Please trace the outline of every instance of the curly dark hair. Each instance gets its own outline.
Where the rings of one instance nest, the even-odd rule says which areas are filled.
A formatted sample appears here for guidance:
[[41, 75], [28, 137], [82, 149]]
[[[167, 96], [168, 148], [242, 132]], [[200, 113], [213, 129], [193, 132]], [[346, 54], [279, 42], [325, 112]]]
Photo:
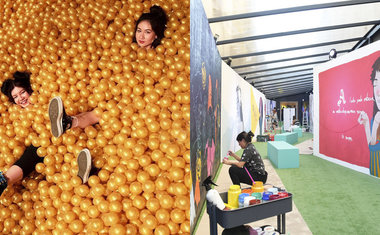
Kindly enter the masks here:
[[20, 72], [18, 71], [13, 74], [13, 78], [7, 79], [3, 82], [1, 89], [1, 92], [7, 96], [9, 100], [13, 103], [15, 103], [11, 93], [14, 88], [17, 87], [21, 87], [25, 89], [27, 93], [31, 95], [33, 92], [30, 81], [30, 74], [27, 72]]
[[168, 19], [165, 12], [160, 6], [155, 5], [150, 8], [150, 12], [148, 13], [143, 13], [137, 21], [135, 27], [134, 35], [133, 38], [133, 42], [137, 42], [136, 39], [136, 34], [137, 28], [140, 22], [145, 21], [149, 21], [152, 27], [152, 29], [155, 33], [157, 37], [152, 43], [152, 47], [155, 48], [159, 45], [160, 45], [162, 38], [164, 38], [164, 32], [166, 28], [166, 24]]

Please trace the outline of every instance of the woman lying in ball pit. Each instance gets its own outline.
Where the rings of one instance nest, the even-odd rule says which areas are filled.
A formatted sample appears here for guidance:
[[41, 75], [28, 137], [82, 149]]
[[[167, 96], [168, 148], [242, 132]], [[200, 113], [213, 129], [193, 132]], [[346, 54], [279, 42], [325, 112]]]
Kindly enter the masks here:
[[[137, 43], [139, 47], [148, 49], [157, 47], [161, 42], [161, 40], [164, 36], [164, 32], [166, 28], [167, 16], [161, 7], [157, 6], [152, 6], [149, 13], [143, 13], [137, 21], [135, 29], [135, 34], [133, 41]], [[100, 118], [92, 111], [81, 113], [74, 116], [68, 116], [65, 111], [61, 97], [54, 97], [50, 102], [48, 111], [51, 124], [51, 131], [53, 136], [58, 137], [62, 135], [67, 129], [78, 127], [83, 129], [88, 126], [93, 125], [99, 122]], [[34, 170], [37, 163], [43, 162], [44, 158], [37, 155], [37, 147], [30, 145], [25, 150], [21, 157], [5, 173], [0, 171], [0, 196], [8, 186], [20, 181]], [[30, 97], [33, 91], [30, 82], [30, 75], [25, 72], [15, 72], [12, 79], [8, 79], [4, 81], [1, 90], [8, 98], [11, 102], [23, 108], [31, 106]], [[82, 180], [83, 184], [87, 182], [91, 168], [91, 155], [89, 150], [85, 148], [81, 150], [77, 157], [78, 167], [78, 175]]]
[[[58, 97], [54, 97], [50, 102], [49, 107], [49, 115], [52, 128], [52, 134], [56, 137], [61, 136], [67, 129], [75, 127], [85, 128], [86, 127], [98, 123], [99, 119], [93, 112], [80, 113], [80, 114], [71, 117], [66, 114], [62, 104], [62, 100]], [[0, 196], [9, 184], [11, 185], [21, 180], [28, 175], [34, 170], [37, 163], [42, 162], [44, 158], [37, 155], [37, 151], [38, 147], [31, 145], [25, 148], [25, 150], [21, 157], [4, 173], [0, 171]], [[8, 79], [3, 82], [1, 90], [8, 98], [13, 103], [25, 109], [31, 106], [30, 97], [33, 91], [30, 82], [30, 75], [25, 72], [15, 72], [13, 75], [13, 79]], [[78, 176], [82, 179], [83, 183], [87, 182], [91, 166], [91, 156], [88, 149], [82, 149], [78, 155], [77, 158], [79, 170], [78, 171]]]

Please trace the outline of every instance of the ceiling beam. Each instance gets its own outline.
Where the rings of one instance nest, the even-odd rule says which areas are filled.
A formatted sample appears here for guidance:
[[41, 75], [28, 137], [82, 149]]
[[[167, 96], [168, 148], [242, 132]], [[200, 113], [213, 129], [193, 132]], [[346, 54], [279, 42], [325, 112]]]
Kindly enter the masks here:
[[311, 84], [303, 84], [299, 86], [285, 87], [279, 87], [272, 89], [261, 89], [263, 93], [269, 94], [270, 93], [276, 93], [282, 91], [288, 91], [300, 89], [307, 89], [311, 90], [313, 87], [313, 85]]
[[228, 16], [216, 17], [208, 19], [209, 23], [214, 23], [226, 21], [257, 17], [273, 15], [279, 14], [296, 12], [303, 11], [314, 10], [327, 8], [340, 7], [354, 5], [371, 3], [378, 2], [378, 0], [351, 0], [353, 1], [336, 2], [320, 4], [316, 4], [312, 5], [302, 6], [287, 8], [272, 10], [258, 12], [254, 12], [242, 14], [232, 15]]
[[[347, 43], [361, 40], [362, 38], [363, 37], [358, 37], [356, 38], [352, 38], [341, 40], [326, 42], [322, 43], [312, 44], [301, 46], [286, 48], [279, 49], [267, 51], [258, 52], [243, 54], [226, 56], [222, 57], [222, 61], [223, 60], [230, 58], [232, 59], [239, 58], [248, 57], [262, 55], [267, 54], [278, 53], [283, 52], [296, 50], [305, 49], [316, 47], [328, 46], [329, 45]], [[328, 52], [325, 53], [328, 55]]]
[[266, 91], [268, 92], [263, 91], [265, 94], [270, 95], [274, 95], [280, 93], [285, 93], [285, 92], [289, 93], [294, 92], [306, 91], [310, 91], [313, 89], [309, 87], [299, 87], [301, 88], [293, 89], [285, 89], [281, 91]]
[[[307, 76], [313, 75], [313, 73], [307, 73], [305, 74], [297, 75], [285, 77], [283, 78], [268, 79], [262, 80], [264, 81], [271, 81], [280, 80], [286, 78], [294, 78], [298, 77]], [[255, 80], [253, 79], [247, 78], [246, 81], [251, 80]], [[261, 80], [259, 81], [257, 82], [261, 82]], [[255, 81], [254, 83], [256, 83]]]
[[378, 31], [380, 30], [380, 24], [377, 25], [372, 27], [366, 34], [363, 38], [363, 39], [358, 42], [352, 49], [351, 51], [355, 50], [359, 48], [365, 43], [368, 41], [368, 43], [372, 43], [370, 41], [372, 36]]
[[276, 91], [266, 92], [264, 91], [263, 93], [269, 96], [273, 96], [279, 94], [289, 93], [296, 92], [310, 91], [312, 90], [308, 87], [303, 87], [301, 88], [289, 90]]
[[276, 84], [272, 86], [265, 85], [267, 86], [263, 87], [258, 87], [261, 89], [267, 90], [271, 90], [283, 87], [289, 87], [289, 88], [293, 87], [297, 87], [298, 86], [294, 84], [296, 84], [299, 84], [301, 86], [311, 84], [313, 84], [313, 80], [307, 80], [303, 82], [300, 82], [293, 84], [294, 83], [280, 84]]
[[280, 75], [291, 74], [289, 73], [303, 72], [312, 70], [312, 68], [308, 68], [306, 69], [294, 70], [286, 72], [275, 73], [271, 74], [261, 75], [253, 77], [246, 78], [247, 80], [250, 79], [256, 79], [261, 78], [275, 76]]
[[309, 90], [298, 90], [300, 91], [296, 91], [289, 93], [282, 94], [272, 95], [271, 96], [269, 95], [266, 97], [269, 99], [274, 99], [282, 97], [284, 97], [288, 96], [301, 94], [309, 92]]
[[308, 33], [339, 29], [357, 27], [371, 25], [376, 25], [380, 23], [380, 20], [377, 20], [373, 21], [369, 21], [354, 23], [345, 24], [328, 26], [320, 27], [305, 29], [289, 31], [269, 34], [252, 36], [239, 38], [217, 41], [216, 45], [223, 45], [233, 43], [243, 42], [264, 39], [272, 38], [277, 37], [287, 36], [291, 35]]
[[306, 88], [302, 88], [295, 90], [290, 90], [278, 92], [273, 92], [267, 93], [269, 92], [262, 92], [268, 97], [274, 97], [287, 96], [289, 95], [302, 93], [307, 92], [312, 90], [312, 89], [305, 87]]
[[295, 86], [306, 84], [313, 83], [313, 80], [311, 79], [307, 79], [309, 80], [296, 81], [288, 82], [284, 82], [273, 84], [266, 84], [253, 86], [258, 89], [259, 88], [263, 89], [275, 87], [287, 85], [297, 85]]
[[265, 72], [276, 70], [291, 68], [296, 67], [310, 65], [322, 63], [329, 61], [330, 60], [319, 60], [321, 61], [316, 61], [307, 63], [297, 64], [288, 66], [278, 67], [268, 69], [252, 71], [239, 73], [239, 75], [245, 75], [252, 74], [256, 73]]
[[311, 80], [310, 82], [297, 85], [292, 84], [288, 84], [274, 87], [271, 87], [261, 88], [262, 90], [267, 92], [270, 91], [276, 91], [280, 89], [285, 90], [289, 90], [301, 88], [306, 87], [313, 87], [313, 83]]
[[[239, 65], [237, 66], [231, 66], [232, 69], [237, 69], [247, 67], [263, 65], [272, 63], [276, 63], [290, 61], [294, 60], [303, 59], [314, 57], [324, 56], [328, 56], [328, 53], [321, 53], [317, 54], [307, 55], [305, 56], [295, 57], [283, 59], [277, 60], [265, 61], [256, 63]], [[342, 51], [337, 51], [337, 54], [346, 53], [346, 52], [350, 52], [352, 50], [340, 50]]]
[[305, 77], [297, 79], [291, 79], [285, 78], [274, 82], [270, 81], [265, 81], [257, 82], [253, 83], [255, 82], [250, 83], [255, 87], [258, 86], [264, 86], [266, 85], [282, 83], [296, 81], [301, 81], [313, 79], [313, 76], [307, 76], [309, 77]]

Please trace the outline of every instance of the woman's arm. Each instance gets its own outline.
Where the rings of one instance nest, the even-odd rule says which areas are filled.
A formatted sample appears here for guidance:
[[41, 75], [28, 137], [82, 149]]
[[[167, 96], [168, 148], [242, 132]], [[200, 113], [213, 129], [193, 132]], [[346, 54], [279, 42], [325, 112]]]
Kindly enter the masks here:
[[[377, 140], [377, 130], [379, 127], [379, 122], [378, 122], [374, 120], [373, 122], [372, 129], [370, 137], [370, 140], [368, 141], [370, 145], [375, 145]], [[368, 128], [369, 130], [369, 127]]]
[[228, 151], [228, 155], [233, 157], [237, 160], [240, 161], [241, 157], [240, 157], [233, 152], [232, 151]]
[[[380, 112], [377, 112], [373, 119], [372, 129], [371, 131], [369, 144], [371, 145], [375, 145], [377, 141], [377, 131], [379, 127], [380, 119]], [[365, 128], [367, 128], [366, 125], [368, 125], [368, 130], [369, 128], [369, 124], [366, 124], [370, 122], [368, 120], [365, 124]]]
[[225, 159], [223, 161], [224, 164], [229, 165], [234, 165], [240, 168], [244, 168], [243, 167], [245, 163], [244, 161], [237, 161]]
[[[359, 116], [358, 120], [359, 124], [365, 125], [364, 126], [365, 134], [366, 134], [367, 144], [371, 144], [372, 141], [371, 140], [372, 138], [370, 130], [370, 127], [368, 115], [363, 111], [362, 111]], [[373, 126], [375, 126], [374, 124]]]

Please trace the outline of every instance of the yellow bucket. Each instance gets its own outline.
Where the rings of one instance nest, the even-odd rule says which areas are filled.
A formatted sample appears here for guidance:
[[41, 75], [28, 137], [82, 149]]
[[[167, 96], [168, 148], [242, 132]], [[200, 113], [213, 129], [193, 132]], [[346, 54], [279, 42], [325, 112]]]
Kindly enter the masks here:
[[239, 195], [241, 192], [240, 185], [231, 185], [228, 191], [228, 204], [231, 209], [238, 208], [239, 206], [238, 199]]
[[264, 192], [264, 188], [263, 183], [262, 181], [255, 181], [255, 183], [252, 187], [252, 191], [255, 192], [260, 192], [260, 193]]

